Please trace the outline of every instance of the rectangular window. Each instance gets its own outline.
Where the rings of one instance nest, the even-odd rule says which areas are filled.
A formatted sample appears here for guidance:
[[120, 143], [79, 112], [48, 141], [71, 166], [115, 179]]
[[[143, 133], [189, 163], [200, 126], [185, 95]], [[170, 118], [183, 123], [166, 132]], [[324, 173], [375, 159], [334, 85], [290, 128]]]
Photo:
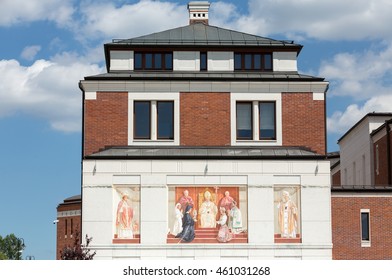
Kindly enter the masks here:
[[270, 53], [235, 53], [234, 56], [234, 69], [238, 71], [256, 71], [272, 71], [272, 54]]
[[142, 54], [140, 53], [135, 53], [134, 58], [134, 68], [135, 70], [139, 70], [142, 69], [142, 64], [143, 66], [142, 59]]
[[205, 52], [201, 52], [200, 55], [200, 70], [202, 71], [206, 71], [207, 69], [207, 53]]
[[252, 103], [250, 102], [239, 102], [235, 105], [237, 106], [236, 110], [237, 126], [237, 139], [249, 139], [249, 140], [253, 139], [252, 118]]
[[157, 104], [157, 138], [160, 139], [174, 139], [174, 102], [170, 101], [158, 101]]
[[151, 116], [150, 109], [151, 106], [149, 101], [135, 101], [134, 104], [134, 138], [137, 139], [150, 139], [151, 137], [150, 130], [150, 120]]
[[70, 233], [72, 238], [73, 232], [73, 220], [71, 217], [71, 232]]
[[276, 139], [276, 132], [275, 111], [275, 102], [260, 102], [259, 105], [259, 124], [260, 128], [259, 133], [259, 138], [260, 140], [271, 139]]
[[370, 213], [367, 211], [361, 210], [361, 240], [367, 242], [365, 241], [370, 241]]
[[66, 218], [65, 220], [65, 238], [67, 236], [68, 224], [68, 222]]
[[137, 70], [172, 70], [173, 68], [173, 57], [172, 53], [166, 53], [156, 52], [152, 53], [135, 52], [134, 55], [134, 69]]

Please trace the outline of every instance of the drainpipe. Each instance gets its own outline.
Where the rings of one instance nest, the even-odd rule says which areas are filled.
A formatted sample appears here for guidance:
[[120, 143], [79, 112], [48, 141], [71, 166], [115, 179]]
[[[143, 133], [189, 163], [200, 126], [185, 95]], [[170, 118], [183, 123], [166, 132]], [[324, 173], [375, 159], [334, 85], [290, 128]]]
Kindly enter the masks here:
[[391, 129], [390, 128], [390, 124], [392, 124], [392, 120], [388, 120], [387, 122], [386, 120], [386, 132], [387, 148], [386, 146], [387, 154], [387, 162], [388, 182], [388, 186], [391, 186], [392, 184], [391, 159], [391, 144], [390, 133]]

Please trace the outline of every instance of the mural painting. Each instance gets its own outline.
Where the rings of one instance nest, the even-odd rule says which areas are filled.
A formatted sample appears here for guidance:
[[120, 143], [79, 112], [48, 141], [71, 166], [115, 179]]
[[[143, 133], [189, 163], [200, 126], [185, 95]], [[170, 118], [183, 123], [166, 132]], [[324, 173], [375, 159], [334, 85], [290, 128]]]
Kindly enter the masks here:
[[140, 243], [139, 223], [140, 195], [140, 190], [138, 186], [133, 187], [131, 186], [123, 186], [114, 186], [114, 212], [115, 210], [114, 219], [114, 230], [113, 243]]
[[300, 207], [300, 186], [274, 186], [274, 201], [275, 229], [275, 243], [301, 243], [301, 230]]
[[169, 228], [168, 243], [181, 243], [185, 242], [204, 243], [215, 243], [226, 242], [247, 243], [246, 223], [242, 223], [248, 213], [240, 211], [240, 204], [246, 208], [247, 202], [245, 188], [230, 186], [189, 186], [185, 187], [179, 186], [169, 188]]

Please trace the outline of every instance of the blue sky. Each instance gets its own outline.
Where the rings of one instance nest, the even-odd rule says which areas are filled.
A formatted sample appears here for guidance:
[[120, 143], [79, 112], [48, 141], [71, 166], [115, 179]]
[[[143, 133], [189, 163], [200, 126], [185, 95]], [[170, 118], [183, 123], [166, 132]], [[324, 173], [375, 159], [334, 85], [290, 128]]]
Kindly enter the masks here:
[[[55, 259], [55, 226], [52, 222], [56, 217], [56, 206], [65, 198], [80, 193], [81, 113], [81, 94], [77, 84], [83, 77], [104, 72], [103, 44], [115, 38], [130, 38], [188, 24], [187, 1], [57, 0], [1, 0], [0, 5], [0, 35], [2, 39], [0, 46], [0, 189], [0, 236], [12, 233], [24, 238], [27, 246], [23, 256], [33, 255], [37, 259]], [[267, 37], [292, 40], [305, 46], [298, 59], [299, 72], [325, 77], [330, 83], [327, 102], [328, 130], [328, 151], [338, 150], [336, 141], [347, 129], [367, 113], [373, 111], [392, 111], [392, 28], [392, 2], [388, 0], [228, 0], [224, 1], [212, 1], [209, 24]]]

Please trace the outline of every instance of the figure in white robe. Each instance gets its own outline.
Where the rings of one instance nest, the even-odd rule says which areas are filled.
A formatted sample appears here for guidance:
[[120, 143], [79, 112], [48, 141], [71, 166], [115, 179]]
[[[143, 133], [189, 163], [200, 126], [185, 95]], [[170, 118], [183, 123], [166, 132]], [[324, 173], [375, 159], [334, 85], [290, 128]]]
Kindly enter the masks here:
[[240, 210], [237, 206], [235, 201], [233, 201], [231, 210], [230, 211], [230, 218], [231, 216], [229, 227], [231, 229], [232, 233], [237, 234], [241, 233], [243, 231], [242, 218], [242, 214]]
[[296, 238], [297, 228], [297, 207], [295, 203], [291, 200], [288, 192], [283, 190], [281, 200], [277, 207], [278, 207], [278, 220], [281, 233], [281, 237], [288, 238]]
[[214, 228], [216, 227], [216, 223], [217, 207], [214, 202], [211, 201], [211, 193], [207, 190], [204, 194], [205, 201], [201, 204], [199, 211], [200, 215], [201, 228]]
[[180, 209], [181, 209], [181, 204], [179, 203], [177, 203], [174, 210], [175, 218], [175, 219], [171, 233], [171, 234], [175, 236], [181, 232], [182, 232], [183, 229], [182, 224], [183, 215]]

